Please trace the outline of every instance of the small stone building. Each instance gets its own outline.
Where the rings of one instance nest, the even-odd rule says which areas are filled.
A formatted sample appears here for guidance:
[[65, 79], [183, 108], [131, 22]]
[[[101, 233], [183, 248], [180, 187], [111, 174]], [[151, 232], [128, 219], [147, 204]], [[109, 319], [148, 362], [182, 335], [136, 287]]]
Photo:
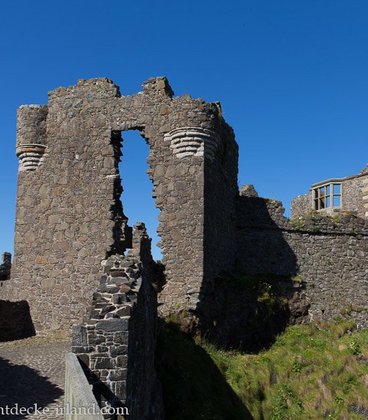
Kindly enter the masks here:
[[312, 185], [308, 193], [297, 197], [293, 200], [292, 205], [291, 214], [292, 218], [304, 215], [314, 211], [332, 214], [343, 211], [352, 213], [359, 217], [368, 217], [368, 164], [359, 174], [342, 178], [333, 178], [318, 182]]

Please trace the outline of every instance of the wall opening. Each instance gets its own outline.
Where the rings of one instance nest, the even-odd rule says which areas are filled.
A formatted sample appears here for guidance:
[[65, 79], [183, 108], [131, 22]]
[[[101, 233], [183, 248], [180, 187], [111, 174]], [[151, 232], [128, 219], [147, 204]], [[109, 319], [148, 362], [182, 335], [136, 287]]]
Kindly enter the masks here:
[[152, 255], [155, 260], [162, 260], [162, 253], [157, 244], [160, 239], [157, 233], [158, 223], [159, 209], [155, 207], [154, 199], [152, 197], [152, 191], [153, 185], [147, 173], [148, 167], [147, 159], [149, 154], [149, 146], [140, 134], [138, 130], [122, 131], [122, 145], [121, 149], [122, 155], [119, 165], [119, 169], [123, 190], [121, 197], [124, 213], [128, 218], [129, 225], [133, 226], [136, 222], [141, 221], [145, 223], [149, 235], [152, 239]]
[[326, 208], [330, 208], [341, 207], [341, 183], [327, 183], [314, 188], [313, 189], [314, 210], [321, 210]]

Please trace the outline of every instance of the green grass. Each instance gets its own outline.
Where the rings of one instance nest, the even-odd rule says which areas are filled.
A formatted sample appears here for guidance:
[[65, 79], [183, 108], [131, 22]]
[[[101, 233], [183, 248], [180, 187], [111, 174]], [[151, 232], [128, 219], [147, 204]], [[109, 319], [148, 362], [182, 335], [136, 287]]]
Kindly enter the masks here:
[[[167, 414], [167, 418], [175, 420], [188, 419], [228, 420], [253, 418], [258, 419], [365, 419], [368, 412], [368, 330], [354, 331], [354, 325], [350, 322], [342, 322], [328, 324], [291, 326], [277, 338], [272, 347], [255, 355], [221, 351], [215, 347], [198, 339], [193, 340], [181, 333], [172, 324], [161, 329], [159, 341], [160, 368]], [[364, 415], [352, 411], [353, 406], [367, 411]]]
[[166, 418], [174, 420], [221, 420], [226, 419], [230, 420], [251, 419], [249, 412], [226, 381], [220, 370], [213, 361], [207, 351], [190, 337], [182, 333], [174, 323], [168, 323], [160, 330], [158, 345], [159, 371], [164, 397]]

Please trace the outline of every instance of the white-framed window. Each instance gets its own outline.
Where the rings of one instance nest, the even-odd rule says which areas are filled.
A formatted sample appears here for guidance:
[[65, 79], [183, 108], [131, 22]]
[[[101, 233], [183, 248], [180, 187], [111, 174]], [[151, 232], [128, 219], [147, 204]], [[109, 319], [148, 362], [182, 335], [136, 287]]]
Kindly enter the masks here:
[[340, 208], [341, 204], [342, 188], [341, 183], [335, 182], [329, 182], [331, 183], [326, 183], [313, 188], [312, 195], [313, 193], [313, 204], [315, 210], [320, 210], [330, 208]]

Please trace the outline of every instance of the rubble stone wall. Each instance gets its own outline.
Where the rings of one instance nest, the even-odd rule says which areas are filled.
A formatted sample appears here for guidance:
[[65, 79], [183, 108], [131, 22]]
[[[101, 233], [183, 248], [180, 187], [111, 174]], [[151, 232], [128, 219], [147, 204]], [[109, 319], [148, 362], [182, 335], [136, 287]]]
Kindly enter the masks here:
[[251, 274], [271, 274], [290, 276], [301, 283], [310, 306], [309, 313], [311, 319], [355, 318], [361, 326], [367, 326], [368, 304], [368, 282], [366, 261], [368, 256], [368, 222], [353, 215], [340, 214], [331, 217], [320, 214], [316, 214], [288, 221], [283, 215], [282, 204], [278, 201], [259, 198], [240, 197], [238, 204], [238, 263], [242, 271]]
[[108, 404], [113, 407], [127, 407], [131, 419], [139, 419], [156, 420], [163, 419], [163, 407], [161, 389], [155, 369], [155, 354], [157, 331], [157, 297], [153, 286], [155, 279], [155, 264], [150, 255], [150, 242], [143, 225], [136, 225], [133, 237], [135, 246], [129, 256], [113, 255], [104, 262], [104, 272], [100, 277], [100, 283], [94, 294], [90, 311], [84, 323], [74, 327], [72, 350], [84, 365], [98, 401], [103, 406]]
[[365, 217], [367, 209], [365, 206], [368, 197], [366, 198], [364, 197], [368, 195], [367, 190], [365, 187], [368, 186], [368, 174], [354, 178], [346, 179], [342, 184], [342, 208], [345, 210], [354, 212], [357, 216], [361, 217]]
[[312, 212], [314, 208], [313, 206], [313, 202], [312, 193], [310, 190], [308, 193], [301, 195], [298, 196], [293, 199], [291, 205], [291, 216], [292, 218], [301, 217]]
[[[80, 80], [77, 86], [50, 91], [47, 106], [22, 106], [18, 112], [17, 135], [17, 153], [20, 160], [18, 179], [14, 270], [11, 288], [2, 297], [14, 300], [25, 299], [29, 302], [36, 329], [62, 329], [80, 321], [96, 287], [101, 261], [110, 255], [121, 254], [130, 246], [131, 236], [120, 200], [121, 185], [118, 166], [125, 130], [137, 129], [150, 147], [148, 160], [150, 177], [153, 182], [153, 196], [160, 211], [158, 232], [161, 237], [160, 245], [164, 256], [166, 283], [160, 295], [161, 309], [164, 314], [180, 308], [193, 308], [197, 306], [206, 274], [229, 266], [234, 258], [234, 238], [228, 217], [235, 213], [234, 200], [226, 200], [233, 194], [236, 183], [236, 164], [237, 148], [231, 131], [223, 120], [218, 105], [185, 96], [175, 97], [165, 78], [156, 78], [145, 83], [143, 91], [133, 96], [122, 96], [117, 86], [107, 79]], [[212, 255], [213, 266], [204, 255], [205, 239], [207, 244], [216, 244], [207, 253]], [[219, 202], [214, 200], [212, 191], [222, 203], [228, 203], [219, 211]], [[230, 243], [228, 247], [220, 240], [222, 236]]]
[[205, 160], [204, 205], [205, 210], [204, 229], [204, 258], [206, 270], [206, 276], [210, 280], [220, 271], [233, 269], [235, 261], [236, 251], [236, 233], [235, 229], [236, 209], [236, 198], [238, 190], [237, 180], [238, 170], [238, 146], [234, 139], [234, 135], [232, 130], [229, 126], [218, 127], [217, 131], [225, 141], [219, 144], [218, 151], [213, 161]]

